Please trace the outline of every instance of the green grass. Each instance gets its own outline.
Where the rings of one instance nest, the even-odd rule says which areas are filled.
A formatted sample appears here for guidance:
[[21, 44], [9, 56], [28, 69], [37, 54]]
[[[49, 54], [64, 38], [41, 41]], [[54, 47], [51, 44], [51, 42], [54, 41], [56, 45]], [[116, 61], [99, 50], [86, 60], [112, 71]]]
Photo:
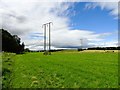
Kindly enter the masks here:
[[0, 89], [2, 89], [2, 53], [0, 53]]
[[2, 87], [5, 88], [9, 88], [10, 87], [10, 83], [12, 79], [12, 75], [13, 71], [14, 67], [13, 69], [14, 62], [13, 57], [16, 55], [13, 53], [6, 53], [2, 54]]
[[[99, 53], [101, 52], [96, 53], [84, 52], [80, 53], [76, 52], [71, 53], [61, 52], [55, 52], [57, 53], [52, 53], [52, 55], [48, 56], [46, 56], [41, 53], [29, 53], [18, 55], [13, 56], [15, 57], [11, 57], [11, 61], [12, 59], [14, 64], [11, 65], [13, 70], [12, 71], [10, 79], [11, 79], [10, 84], [9, 86], [13, 88], [117, 88], [118, 86], [118, 53]], [[7, 64], [5, 67], [8, 68]]]

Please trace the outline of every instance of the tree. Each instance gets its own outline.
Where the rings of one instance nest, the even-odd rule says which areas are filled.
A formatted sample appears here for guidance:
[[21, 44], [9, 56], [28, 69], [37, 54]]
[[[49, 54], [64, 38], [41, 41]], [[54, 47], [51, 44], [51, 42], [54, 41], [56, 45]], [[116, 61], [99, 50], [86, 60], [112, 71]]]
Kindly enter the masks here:
[[23, 51], [27, 52], [30, 52], [29, 48], [27, 48]]
[[2, 30], [2, 51], [10, 52], [17, 53], [22, 53], [24, 50], [24, 46], [25, 46], [23, 42], [21, 46], [20, 42], [20, 38], [16, 35], [14, 35], [12, 36], [7, 30], [1, 29], [0, 30]]
[[24, 50], [24, 46], [25, 48], [24, 41], [20, 47], [20, 51], [23, 52]]

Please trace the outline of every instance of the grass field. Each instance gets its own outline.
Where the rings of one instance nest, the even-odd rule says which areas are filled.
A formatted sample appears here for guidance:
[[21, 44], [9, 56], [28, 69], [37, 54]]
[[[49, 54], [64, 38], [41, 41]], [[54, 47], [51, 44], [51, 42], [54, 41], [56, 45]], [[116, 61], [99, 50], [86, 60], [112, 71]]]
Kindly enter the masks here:
[[4, 75], [3, 82], [3, 87], [7, 87], [8, 86], [14, 88], [117, 88], [118, 86], [118, 53], [116, 52], [110, 52], [106, 53], [100, 52], [75, 52], [71, 53], [61, 52], [55, 52], [51, 54], [53, 55], [47, 56], [43, 55], [43, 53], [39, 52], [37, 53], [28, 53], [19, 55], [9, 54], [3, 54], [3, 69], [7, 71], [7, 77], [5, 73]]

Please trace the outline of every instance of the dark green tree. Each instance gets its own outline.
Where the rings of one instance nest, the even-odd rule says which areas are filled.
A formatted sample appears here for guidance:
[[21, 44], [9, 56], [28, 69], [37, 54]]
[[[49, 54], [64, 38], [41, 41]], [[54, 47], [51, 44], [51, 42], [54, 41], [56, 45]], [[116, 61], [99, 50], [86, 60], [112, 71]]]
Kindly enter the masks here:
[[16, 35], [11, 35], [7, 30], [1, 29], [0, 30], [2, 30], [2, 51], [9, 52], [18, 53], [22, 53], [24, 50], [24, 45], [25, 47], [24, 43], [20, 44], [20, 38]]

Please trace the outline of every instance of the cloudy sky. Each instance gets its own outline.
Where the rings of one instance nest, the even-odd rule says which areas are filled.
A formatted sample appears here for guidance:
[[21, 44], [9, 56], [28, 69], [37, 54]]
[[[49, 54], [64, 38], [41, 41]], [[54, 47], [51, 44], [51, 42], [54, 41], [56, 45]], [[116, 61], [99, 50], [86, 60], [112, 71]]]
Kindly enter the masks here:
[[111, 0], [105, 1], [105, 0], [101, 2], [97, 0], [90, 0], [92, 1], [87, 0], [83, 2], [82, 0], [71, 0], [64, 1], [66, 0], [60, 0], [58, 3], [58, 0], [29, 0], [0, 0], [0, 28], [3, 28], [7, 30], [12, 34], [16, 34], [17, 35], [21, 38], [21, 42], [24, 42], [26, 46], [25, 47], [30, 49], [33, 50], [42, 50], [43, 48], [43, 30], [42, 25], [49, 22], [53, 22], [53, 25], [51, 25], [51, 37], [52, 49], [57, 48], [76, 48], [81, 46], [81, 41], [80, 41], [82, 38], [82, 43], [83, 47], [102, 46], [117, 46], [118, 44], [118, 18], [119, 20], [118, 13], [118, 0]]

